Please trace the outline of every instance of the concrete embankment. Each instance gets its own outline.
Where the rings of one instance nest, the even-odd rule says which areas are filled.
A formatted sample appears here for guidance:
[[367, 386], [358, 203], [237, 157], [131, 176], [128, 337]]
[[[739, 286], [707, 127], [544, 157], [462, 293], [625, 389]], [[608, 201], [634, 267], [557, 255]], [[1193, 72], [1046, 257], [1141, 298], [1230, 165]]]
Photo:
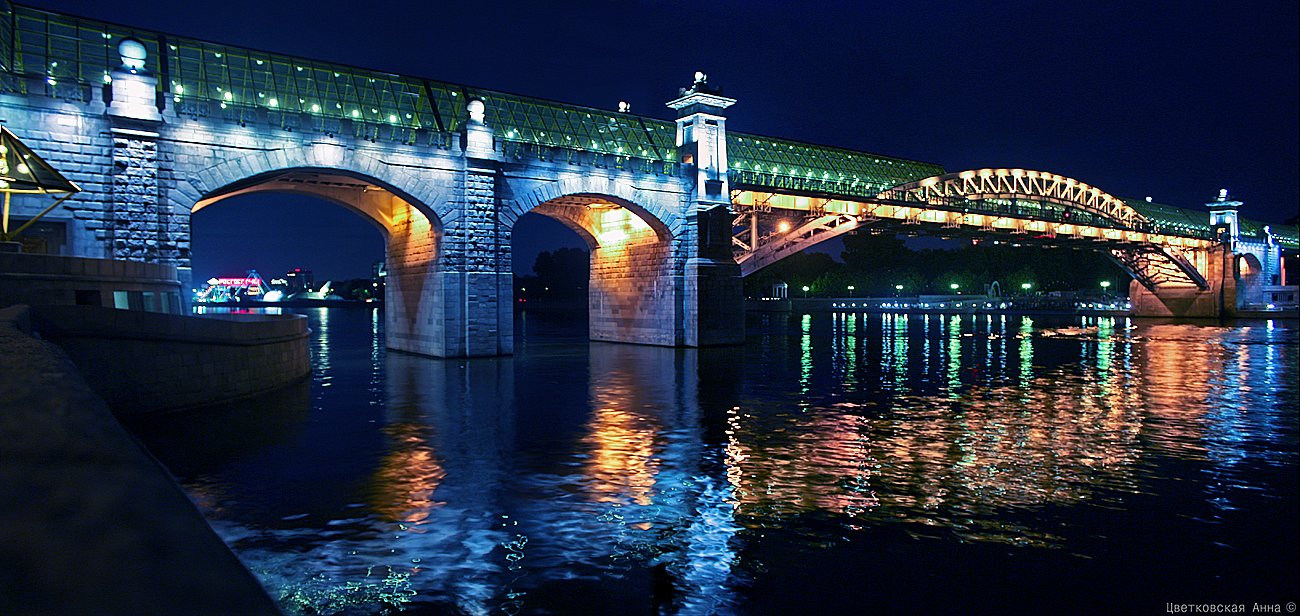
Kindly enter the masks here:
[[0, 614], [276, 614], [279, 610], [254, 578], [220, 540], [167, 472], [127, 433], [58, 347], [31, 336], [27, 308], [17, 305], [0, 311]]
[[79, 368], [93, 391], [105, 400], [117, 416], [125, 417], [190, 408], [262, 394], [305, 378], [310, 372], [306, 318], [296, 315], [211, 315], [200, 317], [120, 310], [90, 306], [39, 306], [31, 310], [32, 327], [43, 338], [59, 345]]

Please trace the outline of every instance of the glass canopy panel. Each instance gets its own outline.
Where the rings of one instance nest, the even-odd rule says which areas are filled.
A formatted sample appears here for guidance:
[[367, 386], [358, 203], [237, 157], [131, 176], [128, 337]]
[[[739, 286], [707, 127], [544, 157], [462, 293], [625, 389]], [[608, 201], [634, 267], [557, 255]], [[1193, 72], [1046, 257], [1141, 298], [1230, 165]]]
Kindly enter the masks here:
[[480, 90], [469, 93], [483, 100], [486, 106], [486, 122], [494, 129], [496, 138], [502, 141], [598, 153], [617, 157], [638, 158], [653, 161], [672, 161], [674, 157], [675, 124], [628, 114], [559, 103], [523, 96]]
[[872, 197], [889, 187], [945, 173], [939, 165], [781, 139], [734, 132], [728, 132], [728, 157], [731, 181], [734, 186], [786, 190], [795, 190], [849, 196]]
[[1211, 238], [1208, 213], [1203, 210], [1194, 210], [1136, 199], [1125, 199], [1124, 201], [1140, 214], [1150, 220], [1156, 232], [1165, 234], [1191, 237], [1206, 238]]
[[[0, 64], [13, 73], [44, 77], [48, 85], [52, 87], [60, 83], [77, 84], [103, 83], [109, 72], [121, 63], [116, 51], [117, 44], [130, 33], [125, 29], [105, 23], [54, 14], [23, 7], [0, 7], [11, 8], [12, 12], [5, 16], [0, 32], [4, 39], [0, 44], [0, 53], [5, 54]], [[158, 53], [155, 41], [143, 41], [150, 55]]]

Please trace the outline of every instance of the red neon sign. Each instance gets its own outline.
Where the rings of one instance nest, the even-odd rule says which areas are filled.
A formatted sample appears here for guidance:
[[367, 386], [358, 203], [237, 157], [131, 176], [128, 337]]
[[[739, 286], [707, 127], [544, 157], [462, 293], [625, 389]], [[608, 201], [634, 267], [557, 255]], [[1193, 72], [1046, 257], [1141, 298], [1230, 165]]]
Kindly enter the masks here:
[[261, 286], [261, 279], [253, 277], [247, 278], [223, 277], [215, 279], [214, 286], [243, 287], [247, 286], [254, 287]]

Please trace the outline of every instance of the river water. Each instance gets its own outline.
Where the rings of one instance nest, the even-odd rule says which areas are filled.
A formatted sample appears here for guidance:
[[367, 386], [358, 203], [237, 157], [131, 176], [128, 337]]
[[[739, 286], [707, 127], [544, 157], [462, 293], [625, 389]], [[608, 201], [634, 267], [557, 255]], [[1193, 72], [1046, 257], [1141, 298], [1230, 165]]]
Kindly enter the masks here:
[[[1250, 322], [1228, 327], [1092, 318], [814, 314], [751, 315], [744, 348], [686, 350], [587, 342], [584, 325], [530, 312], [517, 316], [518, 354], [505, 359], [437, 360], [384, 351], [381, 308], [309, 309], [314, 372], [309, 382], [256, 400], [136, 426], [145, 445], [174, 473], [214, 527], [289, 613], [536, 614], [794, 614], [1076, 611], [1166, 612], [1168, 603], [1238, 602], [1282, 605], [1297, 600], [1298, 332], [1294, 322]], [[1097, 327], [1075, 336], [1057, 327]]]

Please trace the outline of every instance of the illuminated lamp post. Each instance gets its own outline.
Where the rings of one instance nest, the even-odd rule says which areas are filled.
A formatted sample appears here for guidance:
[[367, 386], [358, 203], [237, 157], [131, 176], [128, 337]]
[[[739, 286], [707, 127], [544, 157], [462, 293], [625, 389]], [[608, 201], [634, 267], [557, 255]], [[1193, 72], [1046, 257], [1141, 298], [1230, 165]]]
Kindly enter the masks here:
[[810, 289], [811, 288], [807, 285], [803, 285], [802, 288], [803, 293], [803, 297], [806, 299], [807, 298], [807, 294]]
[[1022, 290], [1025, 295], [1028, 295], [1030, 290], [1032, 287], [1032, 283], [1026, 282], [1020, 285]]
[[[8, 128], [0, 126], [0, 192], [4, 193], [2, 215], [0, 219], [0, 252], [20, 252], [20, 245], [12, 240], [64, 201], [80, 191], [79, 187], [67, 179], [17, 138]], [[11, 232], [10, 225], [11, 195], [16, 194], [37, 194], [61, 195], [52, 204]]]
[[949, 285], [951, 290], [956, 293], [960, 294], [959, 288], [959, 284], [954, 282]]
[[900, 284], [896, 284], [894, 288], [895, 288], [896, 292], [896, 297], [900, 296], [904, 288], [904, 285]]
[[849, 297], [853, 297], [853, 291], [855, 290], [855, 286], [853, 285], [849, 285], [848, 284], [847, 289], [849, 293]]

